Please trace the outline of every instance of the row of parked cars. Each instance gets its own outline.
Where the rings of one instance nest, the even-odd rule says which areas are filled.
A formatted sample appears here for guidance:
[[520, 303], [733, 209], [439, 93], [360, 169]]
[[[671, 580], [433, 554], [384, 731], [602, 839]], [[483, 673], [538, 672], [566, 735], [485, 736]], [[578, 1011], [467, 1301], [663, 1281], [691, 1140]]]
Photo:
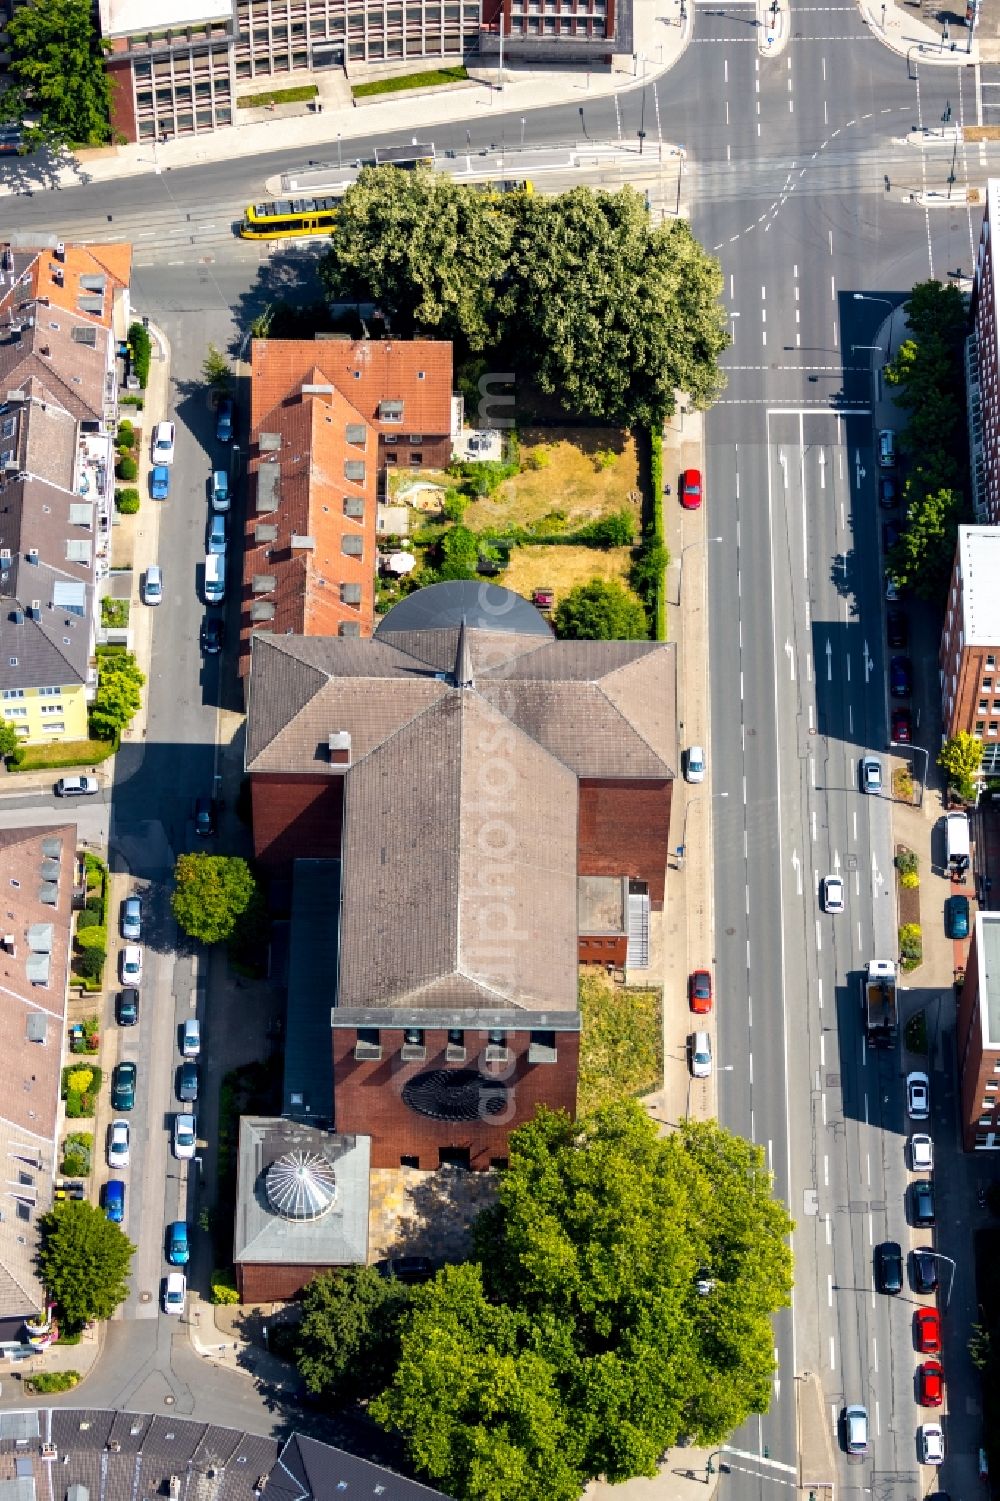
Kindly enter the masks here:
[[[120, 952], [119, 971], [122, 987], [115, 1000], [115, 1019], [120, 1028], [138, 1026], [143, 965], [143, 901], [137, 892], [123, 899], [120, 916], [120, 930], [124, 943]], [[196, 1119], [191, 1107], [197, 1102], [199, 1087], [200, 1025], [197, 1018], [188, 1018], [181, 1027], [179, 1041], [181, 1058], [176, 1077], [176, 1091], [179, 1103], [187, 1108], [174, 1113], [172, 1129], [173, 1155], [180, 1160], [194, 1158], [197, 1142]], [[109, 1167], [115, 1174], [130, 1166], [130, 1124], [127, 1117], [135, 1108], [138, 1095], [138, 1064], [126, 1058], [114, 1066], [111, 1082], [111, 1104], [114, 1115], [108, 1128], [106, 1154]], [[164, 1279], [163, 1310], [169, 1314], [183, 1314], [186, 1298], [186, 1274], [175, 1269], [186, 1266], [190, 1256], [188, 1227], [185, 1221], [173, 1222], [166, 1227], [165, 1258], [172, 1269]], [[102, 1200], [107, 1219], [120, 1224], [125, 1220], [126, 1181], [114, 1175], [103, 1185]]]

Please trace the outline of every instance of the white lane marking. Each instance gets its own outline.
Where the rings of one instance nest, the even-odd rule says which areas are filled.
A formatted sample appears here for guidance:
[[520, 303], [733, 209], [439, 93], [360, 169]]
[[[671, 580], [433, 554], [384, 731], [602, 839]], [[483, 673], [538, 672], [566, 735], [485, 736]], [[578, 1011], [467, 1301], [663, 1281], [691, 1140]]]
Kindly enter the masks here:
[[810, 773], [810, 780], [812, 785], [815, 786], [816, 770], [816, 764], [815, 757], [811, 756], [809, 761]]
[[811, 814], [812, 838], [813, 842], [815, 842], [817, 837], [817, 814], [815, 808]]
[[872, 1342], [873, 1348], [873, 1365], [876, 1372], [878, 1371], [878, 1360], [877, 1339], [873, 1336]]
[[829, 1187], [829, 1156], [824, 1156], [823, 1162], [824, 1180], [824, 1187]]
[[874, 1243], [874, 1234], [873, 1217], [871, 1213], [867, 1216], [868, 1224], [868, 1234], [869, 1246], [872, 1247]]
[[828, 1246], [832, 1244], [832, 1222], [831, 1217], [828, 1212], [825, 1217], [826, 1238], [826, 1242]]
[[853, 838], [856, 842], [858, 837], [857, 818], [856, 809], [853, 814]]
[[835, 1341], [833, 1336], [830, 1336], [829, 1343], [829, 1361], [831, 1370], [835, 1370], [836, 1368]]
[[871, 1169], [870, 1152], [866, 1154], [866, 1182], [869, 1187], [871, 1184]]
[[836, 296], [835, 277], [831, 274], [831, 300], [836, 301]]
[[857, 926], [858, 934], [858, 946], [859, 950], [863, 950], [863, 939], [861, 923], [859, 919]]
[[771, 1139], [768, 1139], [767, 1148], [768, 1167], [769, 1173], [773, 1174], [773, 1144]]
[[827, 1124], [827, 1100], [825, 1092], [821, 1095], [822, 1117], [822, 1123], [825, 1128]]
[[819, 1009], [823, 1009], [823, 983], [821, 978], [817, 979], [818, 993]]
[[724, 59], [724, 82], [728, 82], [728, 59]]
[[875, 1406], [876, 1433], [877, 1437], [881, 1435], [880, 1415], [880, 1406], [878, 1401], [876, 1399]]
[[822, 948], [822, 944], [821, 931], [819, 919], [816, 919], [815, 925], [816, 931], [816, 948], [817, 952], [820, 952]]
[[798, 1474], [796, 1467], [770, 1458], [765, 1458], [762, 1453], [758, 1454], [733, 1448], [726, 1444], [723, 1451], [736, 1457], [754, 1461], [758, 1464], [790, 1474]]

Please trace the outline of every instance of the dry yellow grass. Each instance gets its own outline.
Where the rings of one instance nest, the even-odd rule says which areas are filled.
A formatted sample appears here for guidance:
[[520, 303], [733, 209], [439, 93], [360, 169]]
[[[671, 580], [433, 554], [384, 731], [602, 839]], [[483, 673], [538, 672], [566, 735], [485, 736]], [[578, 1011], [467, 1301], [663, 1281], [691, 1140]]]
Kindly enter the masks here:
[[[543, 459], [543, 468], [527, 468], [505, 483], [494, 497], [473, 503], [466, 513], [466, 524], [476, 531], [506, 524], [529, 525], [556, 511], [565, 512], [567, 530], [629, 506], [639, 522], [638, 469], [634, 439], [616, 429], [524, 429], [520, 434], [522, 463], [536, 450]], [[615, 455], [606, 469], [594, 461], [598, 451]]]
[[555, 604], [574, 587], [594, 579], [626, 581], [631, 559], [631, 549], [623, 548], [606, 551], [590, 548], [570, 546], [526, 546], [513, 549], [510, 565], [498, 582], [530, 600], [533, 589], [549, 586], [555, 590]]

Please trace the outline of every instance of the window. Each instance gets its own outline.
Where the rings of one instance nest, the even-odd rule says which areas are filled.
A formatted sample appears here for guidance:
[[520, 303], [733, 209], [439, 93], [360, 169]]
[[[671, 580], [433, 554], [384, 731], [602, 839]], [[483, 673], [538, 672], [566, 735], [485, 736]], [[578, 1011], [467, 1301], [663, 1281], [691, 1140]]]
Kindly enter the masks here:
[[4, 711], [4, 717], [11, 718], [26, 718], [28, 712], [26, 707], [15, 706], [9, 708]]
[[410, 443], [417, 446], [423, 442], [423, 434], [411, 434], [409, 438]]
[[407, 1029], [404, 1033], [404, 1043], [409, 1046], [423, 1046], [424, 1042], [424, 1033], [422, 1029]]
[[400, 1157], [400, 1166], [419, 1169], [420, 1163], [419, 1156], [408, 1154], [402, 1154]]
[[44, 717], [46, 715], [61, 714], [63, 709], [61, 704], [43, 704], [39, 710]]
[[530, 1034], [528, 1060], [529, 1064], [542, 1063], [557, 1063], [556, 1035], [554, 1031], [546, 1030], [533, 1030]]
[[359, 1028], [357, 1032], [354, 1054], [356, 1060], [380, 1061], [381, 1057], [381, 1048], [380, 1031], [376, 1028]]
[[995, 668], [996, 664], [995, 655], [989, 654], [986, 658], [986, 666], [991, 669]]
[[379, 407], [379, 415], [381, 420], [385, 422], [402, 423], [404, 409], [402, 401], [394, 400], [382, 400]]
[[490, 1161], [490, 1165], [491, 1169], [500, 1170], [506, 1170], [509, 1165], [509, 1159], [506, 1157], [493, 1157]]
[[346, 460], [344, 467], [344, 472], [346, 480], [364, 483], [365, 477], [365, 468], [364, 461], [358, 460]]
[[61, 695], [62, 689], [59, 687], [41, 687], [36, 690], [38, 696], [56, 697]]
[[986, 693], [990, 693], [992, 690], [992, 679], [987, 677], [982, 680], [981, 692]]
[[61, 734], [65, 733], [65, 723], [61, 721], [54, 721], [48, 723], [45, 728], [47, 734]]
[[364, 424], [347, 424], [346, 429], [346, 441], [353, 446], [365, 447], [366, 430]]
[[984, 734], [985, 728], [985, 721], [981, 720], [977, 720], [975, 724], [975, 734], [980, 737]]
[[[3, 690], [3, 700], [20, 699], [24, 697], [24, 689], [11, 689]], [[16, 666], [16, 658], [14, 664]]]
[[418, 466], [422, 465], [422, 454], [419, 452], [411, 452], [409, 462], [411, 466]]
[[985, 1084], [985, 1089], [988, 1093], [997, 1091], [1000, 1086], [996, 1080], [988, 1080]]
[[990, 701], [987, 699], [981, 699], [978, 703], [978, 711], [981, 713], [985, 713], [989, 711], [990, 707]]
[[988, 734], [991, 736], [996, 736], [1000, 727], [997, 720], [990, 720], [989, 723]]
[[403, 1036], [403, 1044], [401, 1050], [401, 1057], [403, 1061], [423, 1061], [426, 1055], [423, 1029], [411, 1028], [404, 1031]]

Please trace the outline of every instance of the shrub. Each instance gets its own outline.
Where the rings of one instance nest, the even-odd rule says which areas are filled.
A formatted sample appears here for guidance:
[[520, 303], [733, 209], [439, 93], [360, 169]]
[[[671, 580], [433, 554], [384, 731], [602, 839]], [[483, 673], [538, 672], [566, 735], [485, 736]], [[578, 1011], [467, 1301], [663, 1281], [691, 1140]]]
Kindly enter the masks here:
[[85, 911], [96, 913], [102, 922], [104, 917], [104, 900], [102, 895], [99, 893], [88, 897], [85, 906]]
[[919, 862], [915, 852], [908, 849], [902, 849], [894, 856], [894, 864], [901, 876], [910, 873], [917, 874]]
[[463, 518], [469, 502], [467, 497], [455, 490], [449, 490], [445, 498], [442, 509], [445, 517], [451, 522], [460, 523]]
[[77, 936], [87, 929], [102, 926], [102, 917], [100, 912], [85, 909], [79, 913], [77, 920]]
[[113, 628], [124, 628], [128, 625], [130, 610], [130, 601], [123, 599], [116, 599], [106, 596], [101, 601], [101, 622], [103, 626]]
[[106, 954], [107, 948], [107, 931], [103, 925], [98, 924], [77, 932], [77, 947], [81, 952], [99, 950]]
[[899, 930], [899, 939], [900, 959], [902, 966], [905, 970], [911, 970], [917, 967], [922, 961], [922, 936], [920, 924], [911, 923], [902, 925]]
[[141, 411], [144, 406], [144, 398], [141, 394], [135, 393], [127, 393], [119, 396], [119, 405], [124, 406], [126, 405], [134, 407]]
[[606, 449], [597, 449], [593, 456], [593, 460], [595, 469], [600, 472], [608, 469], [613, 466], [616, 460], [616, 455], [612, 450]]
[[541, 445], [528, 451], [524, 458], [523, 464], [525, 469], [538, 472], [549, 464], [551, 456], [549, 450]]
[[68, 1370], [59, 1372], [45, 1372], [34, 1375], [23, 1384], [37, 1393], [51, 1393], [67, 1391], [73, 1389], [80, 1381], [80, 1373], [74, 1370]]
[[120, 455], [116, 465], [116, 477], [124, 481], [132, 481], [137, 478], [138, 468], [136, 460], [128, 454]]
[[74, 968], [83, 978], [97, 981], [101, 979], [106, 958], [106, 951], [102, 948], [93, 948], [80, 953], [76, 956]]
[[115, 504], [120, 514], [135, 514], [140, 508], [140, 496], [138, 490], [132, 487], [115, 490]]
[[232, 1272], [228, 1270], [217, 1269], [212, 1272], [211, 1285], [211, 1300], [214, 1305], [231, 1305], [240, 1303], [239, 1295]]
[[134, 426], [128, 419], [119, 420], [117, 435], [117, 441], [119, 449], [124, 448], [130, 451], [135, 445], [136, 438]]
[[84, 1094], [89, 1090], [94, 1080], [94, 1073], [92, 1069], [86, 1067], [76, 1068], [71, 1067], [67, 1070], [64, 1085], [66, 1094]]
[[585, 545], [605, 548], [627, 546], [631, 546], [635, 539], [635, 521], [631, 512], [625, 508], [615, 513], [592, 522], [581, 528], [575, 533], [577, 541]]
[[914, 870], [906, 870], [900, 876], [900, 885], [903, 889], [912, 890], [919, 888], [920, 882], [919, 874]]
[[81, 1178], [87, 1176], [90, 1170], [89, 1158], [79, 1153], [67, 1151], [61, 1165], [61, 1171], [63, 1175], [73, 1178]]
[[132, 358], [132, 370], [143, 388], [147, 386], [152, 348], [150, 336], [142, 323], [136, 322], [129, 327], [127, 338]]

